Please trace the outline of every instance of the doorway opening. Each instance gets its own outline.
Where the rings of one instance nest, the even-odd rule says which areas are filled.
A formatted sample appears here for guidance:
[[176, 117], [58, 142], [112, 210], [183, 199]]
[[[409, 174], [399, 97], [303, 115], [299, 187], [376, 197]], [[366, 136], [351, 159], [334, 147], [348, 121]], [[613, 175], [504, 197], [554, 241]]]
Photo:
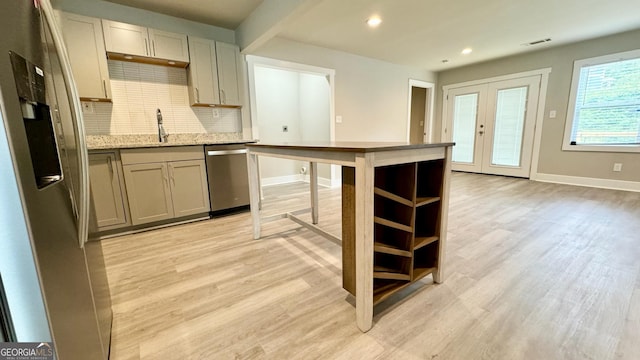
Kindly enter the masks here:
[[[263, 142], [329, 142], [335, 140], [335, 126], [331, 120], [334, 116], [334, 70], [254, 56], [247, 56], [252, 126], [252, 137]], [[260, 160], [260, 179], [263, 186], [309, 180], [308, 164], [300, 161], [266, 157]], [[338, 172], [335, 165], [318, 164], [318, 184], [331, 187], [339, 185]]]
[[433, 93], [434, 87], [433, 83], [410, 79], [409, 84], [407, 137], [407, 141], [413, 143], [419, 143], [432, 141], [433, 115], [433, 104], [434, 98]]

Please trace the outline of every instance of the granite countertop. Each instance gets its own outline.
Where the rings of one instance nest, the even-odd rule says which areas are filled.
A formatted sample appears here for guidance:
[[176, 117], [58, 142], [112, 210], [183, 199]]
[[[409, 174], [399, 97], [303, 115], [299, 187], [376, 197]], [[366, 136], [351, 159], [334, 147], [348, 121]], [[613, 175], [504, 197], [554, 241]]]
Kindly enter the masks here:
[[240, 133], [222, 133], [204, 134], [201, 133], [197, 134], [170, 134], [166, 143], [160, 143], [156, 135], [148, 134], [126, 135], [86, 135], [87, 146], [89, 150], [132, 148], [159, 147], [194, 145], [223, 144], [240, 144], [254, 142], [251, 140], [243, 140]]

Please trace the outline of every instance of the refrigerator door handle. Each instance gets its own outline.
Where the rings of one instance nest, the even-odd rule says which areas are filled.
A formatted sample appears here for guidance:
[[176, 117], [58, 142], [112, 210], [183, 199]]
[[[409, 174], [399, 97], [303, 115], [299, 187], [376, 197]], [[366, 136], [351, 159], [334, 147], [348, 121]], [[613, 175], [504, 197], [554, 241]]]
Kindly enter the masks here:
[[80, 100], [78, 92], [73, 76], [67, 51], [60, 28], [56, 22], [54, 12], [49, 0], [40, 0], [39, 4], [45, 19], [50, 29], [54, 44], [59, 57], [66, 88], [72, 104], [71, 108], [72, 112], [78, 154], [79, 182], [79, 191], [77, 208], [78, 210], [78, 227], [79, 245], [82, 249], [88, 238], [89, 208], [90, 203], [89, 192], [88, 155]]

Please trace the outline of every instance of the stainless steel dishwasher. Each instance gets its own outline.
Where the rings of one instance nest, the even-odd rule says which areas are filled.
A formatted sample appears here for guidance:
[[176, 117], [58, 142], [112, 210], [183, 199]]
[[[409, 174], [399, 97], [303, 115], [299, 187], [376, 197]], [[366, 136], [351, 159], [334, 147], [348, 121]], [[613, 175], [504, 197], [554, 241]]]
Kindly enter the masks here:
[[206, 162], [211, 210], [214, 213], [226, 210], [233, 210], [249, 206], [249, 191], [247, 170], [246, 149], [242, 143], [235, 145], [211, 145], [205, 146]]

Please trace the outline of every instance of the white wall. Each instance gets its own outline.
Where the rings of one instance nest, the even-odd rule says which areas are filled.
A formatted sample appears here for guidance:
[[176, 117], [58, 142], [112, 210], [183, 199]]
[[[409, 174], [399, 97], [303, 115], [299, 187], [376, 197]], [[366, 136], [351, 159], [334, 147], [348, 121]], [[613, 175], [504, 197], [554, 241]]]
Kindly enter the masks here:
[[[255, 81], [257, 122], [260, 142], [292, 142], [299, 141], [301, 135], [299, 120], [300, 109], [299, 96], [299, 82], [298, 73], [264, 67], [256, 66], [254, 71]], [[297, 175], [303, 163], [296, 161], [264, 157], [260, 157], [260, 175], [262, 179]], [[288, 126], [288, 132], [282, 132], [282, 126]]]
[[406, 141], [408, 111], [407, 107], [409, 78], [435, 83], [435, 74], [427, 70], [408, 67], [338, 51], [300, 43], [282, 38], [275, 38], [250, 54], [326, 68], [335, 69], [335, 114], [343, 116], [343, 123], [336, 125], [336, 141]]
[[[330, 87], [327, 78], [324, 76], [313, 74], [299, 73], [299, 93], [301, 137], [300, 140], [313, 142], [330, 140]], [[326, 179], [331, 179], [331, 172], [329, 164], [318, 164], [318, 177]]]
[[[326, 77], [317, 75], [256, 65], [254, 71], [256, 102], [256, 122], [258, 129], [260, 141], [270, 142], [330, 141], [330, 88]], [[261, 175], [264, 184], [270, 184], [285, 181], [295, 181], [299, 179], [300, 171], [303, 166], [308, 168], [308, 163], [264, 157], [260, 159]], [[319, 164], [319, 176], [328, 182], [331, 177], [330, 166], [325, 164]], [[283, 132], [282, 126], [288, 126], [288, 132]]]

